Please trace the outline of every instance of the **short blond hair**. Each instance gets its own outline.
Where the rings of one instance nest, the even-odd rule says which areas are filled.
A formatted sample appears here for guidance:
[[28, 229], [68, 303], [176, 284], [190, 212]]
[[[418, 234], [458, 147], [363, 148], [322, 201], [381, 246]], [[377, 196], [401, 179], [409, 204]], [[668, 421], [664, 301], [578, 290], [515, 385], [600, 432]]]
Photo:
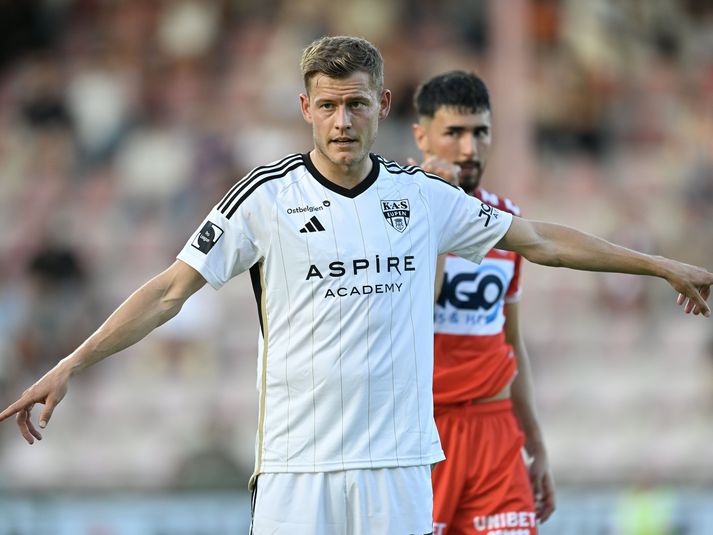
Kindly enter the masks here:
[[309, 85], [311, 78], [318, 74], [322, 74], [334, 78], [345, 78], [356, 72], [366, 72], [370, 77], [374, 88], [380, 93], [383, 88], [383, 59], [378, 49], [365, 39], [347, 36], [325, 36], [311, 43], [303, 52], [300, 65], [306, 89], [309, 93]]

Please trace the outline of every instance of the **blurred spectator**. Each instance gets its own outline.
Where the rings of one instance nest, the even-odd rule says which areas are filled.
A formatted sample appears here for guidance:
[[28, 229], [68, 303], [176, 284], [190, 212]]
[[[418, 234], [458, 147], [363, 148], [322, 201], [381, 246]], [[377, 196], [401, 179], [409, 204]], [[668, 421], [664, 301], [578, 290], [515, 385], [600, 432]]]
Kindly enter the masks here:
[[[608, 234], [607, 238], [613, 242], [652, 255], [658, 254], [659, 250], [658, 239], [636, 199], [634, 195], [628, 195], [620, 188], [612, 188], [613, 193], [610, 197], [614, 221], [613, 228]], [[599, 278], [599, 290], [603, 305], [620, 320], [628, 316], [638, 322], [649, 321], [652, 310], [651, 296], [647, 291], [649, 281], [641, 277], [637, 278], [623, 274], [602, 274]]]
[[76, 252], [71, 249], [50, 246], [39, 250], [32, 258], [27, 268], [28, 283], [24, 310], [27, 318], [19, 322], [21, 326], [15, 336], [18, 356], [24, 368], [33, 373], [43, 372], [60, 358], [72, 351], [90, 331], [93, 321], [93, 310], [92, 295], [86, 270]]
[[252, 472], [252, 465], [246, 464], [240, 467], [232, 455], [230, 444], [232, 437], [228, 415], [219, 415], [212, 411], [212, 416], [206, 420], [205, 428], [198, 433], [202, 440], [193, 445], [193, 451], [189, 450], [178, 465], [175, 477], [175, 487], [181, 490], [207, 490], [214, 489], [230, 491], [244, 487]]

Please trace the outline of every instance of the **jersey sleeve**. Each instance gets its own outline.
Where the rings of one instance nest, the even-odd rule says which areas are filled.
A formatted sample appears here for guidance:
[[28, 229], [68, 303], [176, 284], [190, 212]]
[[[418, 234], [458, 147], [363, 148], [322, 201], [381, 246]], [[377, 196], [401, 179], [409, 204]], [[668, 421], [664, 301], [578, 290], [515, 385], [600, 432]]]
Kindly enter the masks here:
[[433, 212], [439, 232], [438, 241], [438, 254], [452, 253], [479, 264], [490, 249], [494, 247], [506, 233], [512, 221], [512, 215], [483, 202], [476, 198], [466, 194], [463, 190], [440, 182], [433, 187], [434, 195]]
[[247, 270], [262, 258], [269, 238], [265, 233], [269, 225], [264, 222], [268, 220], [262, 213], [258, 195], [254, 194], [243, 201], [235, 211], [226, 213], [220, 209], [220, 203], [211, 211], [185, 245], [177, 257], [198, 271], [214, 289], [218, 289], [235, 276]]

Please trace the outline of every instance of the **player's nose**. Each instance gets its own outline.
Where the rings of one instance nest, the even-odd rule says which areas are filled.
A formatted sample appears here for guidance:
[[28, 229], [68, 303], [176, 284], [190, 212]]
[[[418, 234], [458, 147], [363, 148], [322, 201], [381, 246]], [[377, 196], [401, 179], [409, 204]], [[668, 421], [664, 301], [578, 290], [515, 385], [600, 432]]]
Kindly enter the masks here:
[[470, 133], [466, 133], [461, 137], [460, 142], [460, 147], [462, 155], [468, 159], [472, 159], [478, 155], [478, 149], [476, 140], [475, 136]]
[[348, 109], [344, 106], [339, 106], [336, 113], [335, 123], [335, 127], [340, 130], [348, 129], [352, 127], [351, 120], [351, 116]]

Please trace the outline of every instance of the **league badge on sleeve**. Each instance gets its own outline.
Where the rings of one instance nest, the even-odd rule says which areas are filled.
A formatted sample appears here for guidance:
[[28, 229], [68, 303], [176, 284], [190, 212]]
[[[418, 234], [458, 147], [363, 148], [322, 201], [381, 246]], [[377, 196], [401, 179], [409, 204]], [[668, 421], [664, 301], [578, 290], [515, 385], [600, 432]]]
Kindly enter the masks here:
[[410, 216], [410, 207], [408, 199], [403, 199], [399, 200], [381, 200], [382, 212], [387, 221], [393, 228], [402, 233], [406, 228], [409, 222]]
[[209, 252], [222, 235], [224, 231], [219, 227], [208, 220], [193, 240], [192, 246], [196, 248], [205, 254]]

